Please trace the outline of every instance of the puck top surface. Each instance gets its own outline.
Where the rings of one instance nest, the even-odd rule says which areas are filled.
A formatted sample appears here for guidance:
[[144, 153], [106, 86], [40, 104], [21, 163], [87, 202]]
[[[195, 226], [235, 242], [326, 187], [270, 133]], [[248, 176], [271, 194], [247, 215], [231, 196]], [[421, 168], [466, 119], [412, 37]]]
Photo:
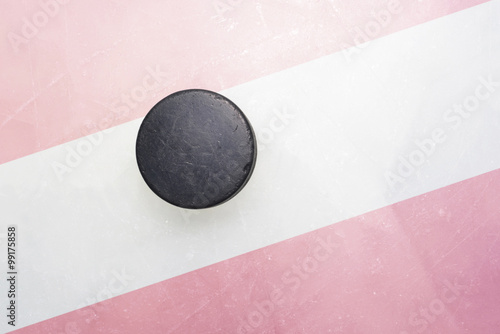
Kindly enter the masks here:
[[205, 90], [194, 89], [176, 92], [168, 96], [156, 104], [145, 117], [140, 127], [136, 144], [136, 155], [139, 169], [147, 185], [160, 197], [171, 204], [184, 208], [196, 209], [212, 207], [229, 200], [241, 190], [250, 178], [256, 162], [257, 147], [254, 132], [248, 120], [240, 109], [232, 101], [217, 93]]

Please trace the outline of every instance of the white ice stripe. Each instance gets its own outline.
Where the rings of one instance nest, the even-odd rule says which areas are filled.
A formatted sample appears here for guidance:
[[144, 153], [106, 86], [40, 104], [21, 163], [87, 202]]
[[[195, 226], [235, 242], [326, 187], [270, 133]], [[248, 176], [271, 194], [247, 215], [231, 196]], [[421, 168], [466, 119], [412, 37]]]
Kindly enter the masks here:
[[[500, 85], [483, 83], [489, 80], [500, 81], [499, 2], [494, 1], [370, 42], [349, 60], [340, 52], [221, 92], [238, 104], [250, 118], [259, 137], [258, 163], [251, 181], [237, 197], [220, 207], [201, 211], [180, 210], [163, 202], [147, 188], [136, 167], [134, 145], [140, 119], [89, 137], [80, 139], [0, 166], [1, 233], [11, 223], [17, 224], [21, 235], [19, 242], [19, 323], [21, 327], [73, 310], [90, 303], [126, 292], [367, 212], [480, 174], [500, 167]], [[450, 109], [457, 104], [473, 104], [477, 99], [478, 105], [467, 118]], [[424, 145], [421, 154], [416, 142], [427, 143], [434, 133], [434, 140], [447, 138], [436, 146]], [[386, 175], [392, 175], [393, 189]], [[61, 182], [53, 168], [60, 170]], [[90, 153], [83, 157], [78, 151]]]

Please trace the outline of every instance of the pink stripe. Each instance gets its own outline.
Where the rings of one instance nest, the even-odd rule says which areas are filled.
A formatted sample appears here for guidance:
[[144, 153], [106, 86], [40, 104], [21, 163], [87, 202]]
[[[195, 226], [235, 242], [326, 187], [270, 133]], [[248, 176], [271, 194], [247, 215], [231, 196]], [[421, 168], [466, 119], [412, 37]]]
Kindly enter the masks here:
[[500, 169], [414, 198], [203, 268], [19, 330], [14, 333], [277, 333], [497, 333], [500, 293], [499, 231]]
[[143, 116], [157, 100], [176, 90], [191, 87], [205, 88], [217, 91], [335, 52], [354, 44], [359, 29], [366, 30], [368, 22], [374, 22], [373, 13], [391, 13], [388, 25], [365, 39], [377, 38], [488, 1], [482, 0], [456, 1], [419, 1], [401, 0], [351, 1], [337, 2], [333, 6], [330, 1], [294, 2], [279, 1], [251, 2], [227, 0], [208, 1], [130, 2], [126, 5], [121, 1], [86, 1], [46, 0], [41, 2], [11, 2], [1, 13], [8, 34], [0, 53], [4, 68], [0, 81], [1, 92], [0, 107], [0, 164]]

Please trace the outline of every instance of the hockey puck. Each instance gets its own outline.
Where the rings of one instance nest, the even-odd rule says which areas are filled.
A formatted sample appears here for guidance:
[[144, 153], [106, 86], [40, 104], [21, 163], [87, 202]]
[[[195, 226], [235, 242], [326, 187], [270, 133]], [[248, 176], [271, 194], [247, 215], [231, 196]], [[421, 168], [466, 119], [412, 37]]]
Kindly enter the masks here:
[[154, 106], [145, 117], [139, 129], [136, 145], [136, 156], [139, 169], [148, 187], [161, 198], [174, 205], [182, 208], [197, 209], [213, 207], [223, 203], [235, 196], [248, 182], [256, 163], [257, 147], [255, 135], [250, 123], [241, 110], [231, 101], [218, 93], [199, 89], [193, 89], [176, 92], [163, 99]]

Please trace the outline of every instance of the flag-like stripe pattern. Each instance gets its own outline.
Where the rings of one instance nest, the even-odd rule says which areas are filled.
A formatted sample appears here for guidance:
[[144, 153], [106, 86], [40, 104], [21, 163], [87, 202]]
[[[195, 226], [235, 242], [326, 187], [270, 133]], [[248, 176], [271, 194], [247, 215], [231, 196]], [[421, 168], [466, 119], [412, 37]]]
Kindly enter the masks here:
[[[88, 20], [78, 16], [88, 5], [53, 0], [17, 9], [27, 16], [8, 35], [6, 52], [13, 66], [5, 74], [15, 85], [2, 110], [0, 184], [3, 223], [18, 224], [21, 261], [18, 327], [22, 333], [197, 332], [245, 333], [316, 332], [351, 333], [496, 332], [494, 299], [498, 297], [496, 252], [498, 211], [495, 191], [500, 169], [500, 116], [500, 47], [498, 43], [500, 2], [439, 3], [391, 1], [360, 4], [278, 2], [266, 4], [219, 0], [193, 11], [193, 1], [180, 5], [146, 3], [139, 9], [113, 2], [98, 4], [104, 10]], [[145, 185], [136, 167], [134, 144], [141, 117], [160, 98], [174, 90], [195, 86], [219, 91], [241, 106], [256, 129], [259, 149], [258, 165], [247, 187], [224, 206], [202, 211], [179, 210], [162, 202]], [[36, 34], [25, 41], [11, 40], [37, 22]], [[66, 41], [48, 52], [44, 49], [56, 40]], [[98, 30], [91, 25], [94, 19], [104, 22]], [[7, 20], [9, 26], [16, 26], [15, 14]]]

